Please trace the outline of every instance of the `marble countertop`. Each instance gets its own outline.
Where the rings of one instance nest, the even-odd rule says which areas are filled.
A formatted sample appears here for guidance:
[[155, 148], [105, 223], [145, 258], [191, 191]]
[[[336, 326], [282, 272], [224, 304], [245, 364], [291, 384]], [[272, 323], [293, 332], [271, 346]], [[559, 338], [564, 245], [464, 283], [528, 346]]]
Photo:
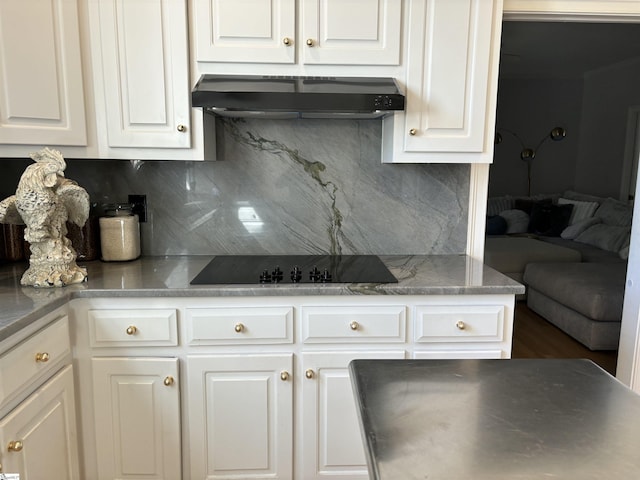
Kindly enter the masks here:
[[474, 259], [461, 255], [400, 255], [395, 256], [379, 256], [399, 282], [392, 284], [293, 284], [190, 286], [190, 282], [209, 262], [214, 256], [184, 256], [144, 257], [131, 262], [77, 262], [88, 269], [88, 280], [84, 283], [61, 288], [41, 289], [20, 286], [20, 279], [27, 266], [27, 262], [6, 264], [0, 267], [0, 341], [74, 298], [103, 297], [192, 297], [245, 296], [336, 295], [433, 295], [486, 294], [524, 294], [524, 287], [520, 284]]

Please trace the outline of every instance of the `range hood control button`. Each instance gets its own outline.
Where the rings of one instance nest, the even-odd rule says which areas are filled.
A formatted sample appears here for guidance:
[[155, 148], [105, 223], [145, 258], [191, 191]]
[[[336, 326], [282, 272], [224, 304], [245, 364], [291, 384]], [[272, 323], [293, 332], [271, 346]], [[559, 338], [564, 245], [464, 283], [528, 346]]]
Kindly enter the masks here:
[[260, 283], [271, 283], [271, 276], [268, 271], [269, 270], [264, 270], [260, 276]]

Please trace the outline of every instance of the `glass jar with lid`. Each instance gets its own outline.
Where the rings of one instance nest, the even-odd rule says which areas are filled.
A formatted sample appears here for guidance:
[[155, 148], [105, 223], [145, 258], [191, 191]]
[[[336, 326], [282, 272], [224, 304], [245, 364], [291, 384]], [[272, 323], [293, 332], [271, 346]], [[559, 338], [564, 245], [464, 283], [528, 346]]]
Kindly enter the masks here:
[[100, 235], [101, 257], [103, 261], [126, 261], [133, 260], [139, 257], [141, 253], [140, 244], [140, 229], [138, 216], [132, 212], [132, 205], [127, 203], [115, 203], [104, 205], [104, 215], [99, 219]]

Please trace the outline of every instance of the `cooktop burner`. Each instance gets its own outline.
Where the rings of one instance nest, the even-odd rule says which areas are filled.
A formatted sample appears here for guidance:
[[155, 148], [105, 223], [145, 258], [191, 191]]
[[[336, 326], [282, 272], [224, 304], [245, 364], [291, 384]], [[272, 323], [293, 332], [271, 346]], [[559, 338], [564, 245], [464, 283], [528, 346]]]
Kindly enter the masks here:
[[217, 256], [191, 281], [191, 285], [222, 284], [324, 283], [397, 283], [397, 280], [379, 258], [373, 255], [224, 255]]

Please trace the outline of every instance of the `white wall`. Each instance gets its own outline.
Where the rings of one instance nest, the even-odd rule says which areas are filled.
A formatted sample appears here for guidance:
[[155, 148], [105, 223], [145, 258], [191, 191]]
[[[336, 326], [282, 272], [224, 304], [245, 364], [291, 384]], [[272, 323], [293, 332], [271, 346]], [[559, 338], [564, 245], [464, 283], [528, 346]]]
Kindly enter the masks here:
[[576, 190], [582, 191], [601, 196], [618, 197], [624, 159], [625, 139], [629, 106], [640, 105], [640, 58], [636, 60], [598, 71], [592, 71], [585, 76], [584, 85], [582, 132], [575, 181]]
[[[498, 95], [497, 129], [507, 129], [517, 133], [527, 147], [535, 148], [539, 141], [548, 134], [553, 127], [562, 126], [567, 130], [567, 137], [560, 142], [546, 141], [538, 151], [532, 167], [532, 194], [560, 192], [573, 187], [578, 153], [582, 95], [582, 79], [508, 79], [500, 79]], [[495, 147], [494, 162], [490, 170], [489, 195], [527, 195], [527, 164], [520, 159], [521, 144], [509, 134], [502, 132], [503, 142]]]

